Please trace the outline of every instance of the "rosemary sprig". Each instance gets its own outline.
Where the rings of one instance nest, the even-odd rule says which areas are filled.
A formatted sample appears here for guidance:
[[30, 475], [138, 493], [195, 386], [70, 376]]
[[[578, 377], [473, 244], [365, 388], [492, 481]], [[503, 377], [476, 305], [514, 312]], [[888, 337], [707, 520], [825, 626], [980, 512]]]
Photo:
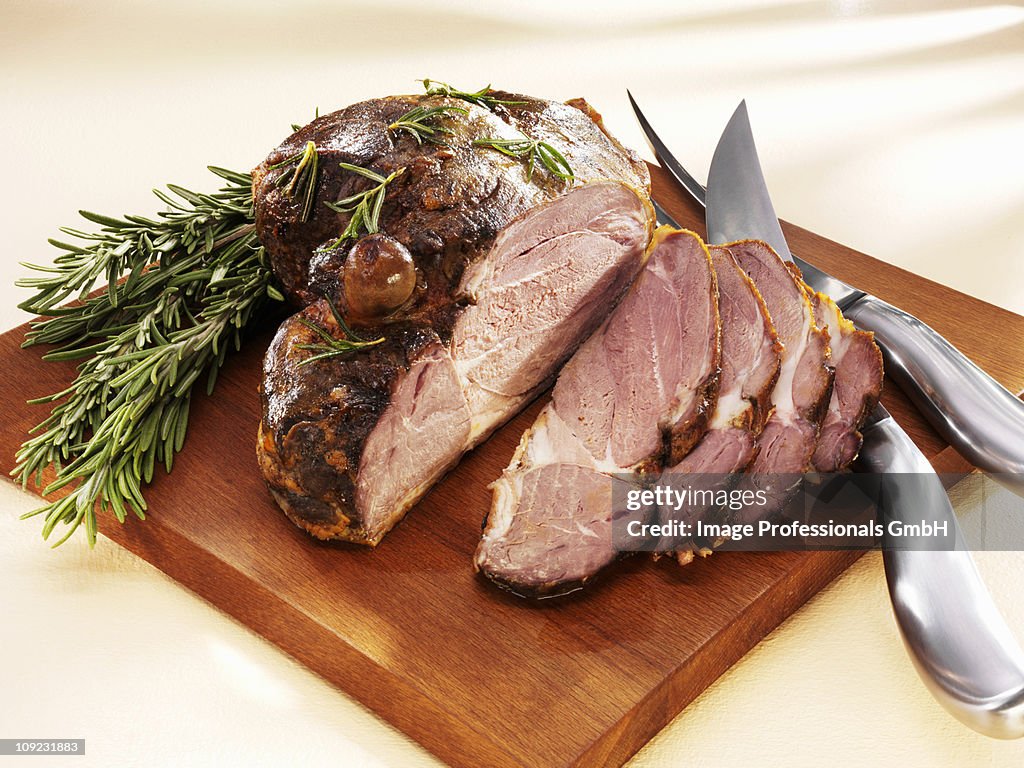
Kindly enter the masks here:
[[468, 110], [458, 107], [444, 105], [432, 107], [417, 106], [400, 117], [389, 126], [387, 130], [395, 132], [403, 131], [414, 137], [418, 145], [425, 140], [431, 143], [438, 143], [437, 134], [452, 134], [451, 129], [431, 123], [441, 117], [454, 113], [468, 114]]
[[367, 235], [379, 232], [379, 218], [386, 195], [386, 189], [391, 182], [405, 172], [406, 168], [402, 167], [386, 177], [369, 169], [347, 163], [341, 162], [340, 167], [344, 170], [356, 173], [375, 182], [376, 186], [334, 202], [324, 202], [328, 207], [337, 212], [351, 212], [352, 216], [342, 234], [329, 248], [336, 248], [349, 239], [358, 238], [362, 229]]
[[348, 326], [332, 301], [328, 298], [326, 300], [336, 322], [346, 337], [341, 339], [334, 336], [323, 327], [300, 316], [299, 321], [315, 332], [323, 339], [323, 343], [295, 345], [300, 349], [317, 352], [299, 363], [298, 368], [316, 361], [345, 354], [351, 351], [380, 344], [385, 340], [383, 336], [373, 340], [364, 339], [357, 334]]
[[300, 221], [304, 222], [308, 221], [313, 205], [318, 178], [319, 162], [316, 145], [313, 141], [307, 141], [303, 151], [295, 154], [276, 164], [269, 166], [270, 171], [282, 168], [288, 169], [275, 180], [275, 186], [284, 187], [285, 194], [293, 199], [297, 193], [302, 196], [303, 204], [300, 216]]
[[426, 95], [441, 95], [466, 101], [490, 110], [500, 105], [521, 105], [527, 103], [522, 101], [502, 100], [489, 95], [492, 89], [490, 84], [474, 92], [460, 90], [449, 84], [439, 81], [427, 79], [421, 79]]
[[571, 167], [566, 159], [560, 152], [547, 142], [532, 139], [523, 134], [522, 138], [505, 139], [497, 138], [483, 138], [474, 140], [473, 145], [488, 147], [508, 156], [520, 159], [526, 158], [528, 162], [527, 178], [531, 181], [535, 165], [538, 159], [550, 174], [564, 181], [571, 180], [575, 178]]
[[[169, 184], [170, 194], [154, 190], [169, 209], [155, 218], [132, 216], [114, 218], [83, 212], [83, 216], [100, 227], [96, 233], [62, 229], [82, 244], [50, 241], [63, 251], [52, 266], [32, 266], [45, 276], [21, 280], [18, 284], [37, 292], [19, 306], [44, 318], [33, 322], [24, 346], [45, 343], [61, 345], [43, 357], [49, 360], [83, 359], [73, 382], [64, 390], [30, 402], [54, 404], [50, 416], [36, 427], [18, 452], [13, 474], [25, 486], [33, 476], [38, 487], [44, 469], [53, 466], [56, 478], [43, 490], [44, 497], [71, 486], [70, 492], [24, 516], [42, 515], [44, 539], [62, 522], [68, 529], [55, 546], [66, 540], [84, 523], [91, 546], [96, 539], [96, 509], [109, 510], [123, 523], [129, 511], [144, 519], [146, 504], [141, 487], [152, 479], [156, 462], [169, 469], [186, 436], [192, 387], [205, 371], [210, 392], [230, 347], [240, 347], [242, 329], [270, 300], [283, 298], [273, 284], [266, 256], [255, 235], [250, 175], [210, 167], [226, 184], [215, 194], [200, 194]], [[105, 277], [109, 284], [94, 295], [88, 295], [98, 279]], [[69, 297], [81, 300], [73, 306], [59, 306]]]

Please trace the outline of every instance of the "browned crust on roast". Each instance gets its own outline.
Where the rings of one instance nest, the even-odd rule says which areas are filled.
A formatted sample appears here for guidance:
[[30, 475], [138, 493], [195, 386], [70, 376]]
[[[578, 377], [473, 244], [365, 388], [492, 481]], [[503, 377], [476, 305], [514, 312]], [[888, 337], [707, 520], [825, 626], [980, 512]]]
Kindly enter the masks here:
[[305, 319], [340, 337], [342, 333], [324, 302], [320, 300], [283, 323], [267, 351], [261, 393], [263, 412], [256, 452], [268, 486], [291, 520], [319, 538], [341, 538], [369, 544], [355, 501], [357, 475], [364, 442], [390, 401], [390, 394], [396, 381], [426, 349], [441, 343], [431, 328], [409, 323], [391, 326], [384, 342], [357, 353], [299, 365], [317, 352], [299, 348], [322, 340], [299, 319]]
[[[285, 471], [274, 441], [262, 421], [258, 428], [257, 447], [257, 458], [271, 494], [292, 522], [315, 537], [322, 540], [341, 538], [371, 545], [375, 544], [359, 534], [359, 529], [351, 527], [349, 518], [340, 512], [299, 493], [294, 479]], [[316, 522], [317, 519], [329, 520], [332, 514], [335, 522]]]
[[677, 423], [669, 430], [668, 441], [668, 465], [671, 466], [680, 462], [691, 451], [707, 431], [709, 422], [716, 406], [720, 373], [718, 368], [720, 351], [720, 343], [716, 355], [715, 369], [698, 385], [696, 405], [691, 416]]
[[580, 110], [590, 118], [613, 145], [621, 152], [630, 159], [633, 164], [637, 166], [643, 166], [646, 170], [646, 165], [637, 153], [631, 149], [623, 145], [613, 134], [608, 131], [601, 114], [588, 102], [582, 97], [577, 97], [566, 101], [565, 103]]

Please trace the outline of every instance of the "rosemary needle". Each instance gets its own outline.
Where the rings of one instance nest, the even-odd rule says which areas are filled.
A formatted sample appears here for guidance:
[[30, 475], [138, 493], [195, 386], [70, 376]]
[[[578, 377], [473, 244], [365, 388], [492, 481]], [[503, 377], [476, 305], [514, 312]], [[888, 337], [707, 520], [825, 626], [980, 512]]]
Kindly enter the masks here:
[[269, 166], [270, 171], [285, 168], [285, 172], [278, 176], [275, 182], [276, 186], [284, 188], [284, 192], [288, 197], [293, 198], [298, 194], [302, 199], [302, 208], [299, 219], [302, 223], [308, 221], [312, 209], [318, 177], [319, 161], [316, 144], [312, 141], [307, 141], [303, 151], [295, 154], [276, 164]]
[[550, 174], [564, 181], [574, 180], [575, 176], [572, 169], [565, 157], [555, 148], [547, 142], [531, 139], [523, 134], [522, 138], [507, 139], [493, 138], [483, 138], [474, 140], [473, 144], [493, 149], [508, 156], [521, 159], [525, 158], [528, 162], [527, 180], [532, 180], [535, 165], [538, 160]]
[[463, 91], [447, 83], [429, 79], [421, 79], [426, 95], [441, 95], [466, 101], [487, 109], [494, 110], [495, 107], [503, 105], [508, 106], [526, 104], [522, 101], [503, 100], [490, 95], [492, 91], [490, 84], [474, 92]]
[[358, 238], [361, 230], [367, 234], [373, 234], [379, 232], [379, 221], [388, 185], [406, 171], [405, 167], [400, 168], [386, 177], [372, 170], [340, 161], [339, 166], [344, 170], [352, 172], [376, 182], [376, 186], [334, 202], [325, 202], [325, 205], [336, 212], [351, 213], [349, 221], [341, 236], [327, 248], [332, 249], [339, 247], [347, 240]]
[[354, 350], [376, 345], [382, 343], [385, 339], [381, 337], [371, 340], [364, 339], [353, 331], [347, 324], [335, 305], [330, 299], [326, 298], [329, 307], [336, 323], [344, 334], [346, 338], [337, 338], [326, 329], [302, 317], [298, 318], [301, 323], [312, 330], [323, 340], [319, 343], [307, 344], [298, 344], [297, 348], [317, 353], [299, 362], [297, 367], [301, 367], [319, 360], [339, 356]]
[[432, 107], [417, 106], [400, 117], [388, 126], [388, 130], [394, 132], [403, 131], [412, 136], [418, 144], [422, 144], [424, 140], [433, 143], [438, 143], [437, 134], [452, 134], [451, 129], [436, 124], [438, 118], [454, 113], [469, 114], [468, 110], [460, 107], [443, 105]]

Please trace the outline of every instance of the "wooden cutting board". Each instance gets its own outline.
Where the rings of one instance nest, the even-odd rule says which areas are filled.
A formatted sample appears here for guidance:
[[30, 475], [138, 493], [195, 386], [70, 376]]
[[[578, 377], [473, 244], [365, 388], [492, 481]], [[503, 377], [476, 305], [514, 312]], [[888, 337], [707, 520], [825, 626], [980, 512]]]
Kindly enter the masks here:
[[[531, 424], [543, 403], [539, 400], [462, 461], [373, 552], [350, 545], [317, 543], [287, 521], [268, 496], [255, 462], [254, 444], [259, 415], [257, 391], [261, 356], [274, 328], [261, 329], [225, 368], [214, 397], [196, 400], [187, 442], [170, 476], [160, 474], [146, 493], [151, 509], [147, 522], [101, 520], [101, 531], [256, 631], [410, 735], [443, 760], [457, 766], [619, 766], [759, 640], [856, 559], [857, 553], [742, 553], [716, 556], [684, 568], [639, 557], [623, 561], [588, 591], [566, 598], [532, 604], [499, 591], [472, 572], [471, 559], [491, 497], [486, 487], [506, 465], [524, 429]], [[784, 227], [793, 251], [842, 278], [900, 305], [932, 325], [1014, 392], [1024, 391], [1024, 319], [789, 225]], [[38, 350], [19, 350], [23, 327], [0, 336], [0, 396], [8, 409], [0, 430], [0, 450], [7, 470], [28, 429], [45, 417], [45, 408], [20, 406], [25, 399], [63, 389], [74, 368], [40, 361]], [[929, 456], [951, 470], [958, 460], [891, 385], [882, 400]], [[684, 225], [703, 233], [703, 214], [681, 197], [658, 169], [653, 167], [655, 197]], [[27, 537], [40, 525], [35, 519], [24, 523]]]

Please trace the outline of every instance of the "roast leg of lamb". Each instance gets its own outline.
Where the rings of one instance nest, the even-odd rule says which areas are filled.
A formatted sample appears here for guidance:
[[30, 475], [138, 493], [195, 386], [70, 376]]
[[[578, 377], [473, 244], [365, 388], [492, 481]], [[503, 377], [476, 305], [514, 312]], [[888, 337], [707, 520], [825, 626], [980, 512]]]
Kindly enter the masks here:
[[[560, 366], [609, 313], [640, 269], [653, 227], [646, 166], [604, 131], [599, 115], [582, 102], [565, 104], [492, 91], [481, 101], [442, 94], [374, 99], [319, 118], [291, 136], [253, 172], [257, 230], [285, 293], [303, 308], [281, 326], [265, 357], [258, 458], [270, 490], [291, 519], [314, 535], [375, 545], [447, 469], [546, 386]], [[413, 124], [437, 129], [432, 135], [401, 128]], [[565, 163], [552, 165], [552, 149]]]
[[508, 468], [494, 484], [493, 502], [475, 558], [476, 567], [490, 579], [518, 594], [556, 595], [580, 587], [615, 558], [611, 532], [613, 519], [612, 474], [635, 472], [640, 479], [658, 472], [666, 461], [678, 462], [703, 436], [717, 397], [721, 341], [717, 281], [708, 251], [696, 234], [663, 230], [656, 233], [646, 265], [627, 295], [597, 332], [577, 351], [559, 375], [552, 398], [523, 439]]

